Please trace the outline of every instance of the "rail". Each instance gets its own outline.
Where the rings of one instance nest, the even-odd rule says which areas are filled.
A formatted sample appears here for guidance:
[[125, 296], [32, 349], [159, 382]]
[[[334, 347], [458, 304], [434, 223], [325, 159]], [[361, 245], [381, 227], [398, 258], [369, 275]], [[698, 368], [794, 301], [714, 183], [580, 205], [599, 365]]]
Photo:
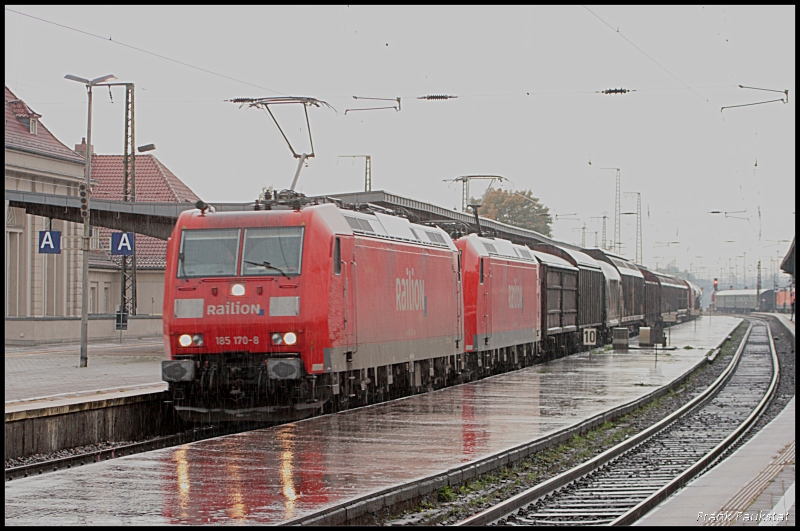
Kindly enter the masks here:
[[613, 470], [612, 461], [623, 459], [623, 455], [641, 451], [646, 442], [666, 432], [688, 415], [701, 410], [731, 381], [749, 342], [753, 326], [752, 322], [740, 345], [727, 368], [710, 387], [679, 410], [648, 429], [585, 463], [456, 524], [461, 525], [487, 525], [508, 518], [518, 524], [549, 523], [565, 524], [569, 513], [580, 515], [576, 523], [580, 524], [597, 523], [624, 525], [632, 523], [682, 486], [712, 463], [736, 440], [749, 429], [758, 417], [766, 408], [776, 388], [779, 374], [773, 339], [768, 326], [763, 322], [760, 326], [766, 327], [772, 363], [772, 378], [758, 404], [736, 430], [686, 469], [669, 475], [670, 480], [648, 478], [646, 486], [637, 486], [633, 480], [618, 481], [617, 486], [605, 491], [616, 489], [619, 497], [629, 499], [625, 508], [608, 509], [612, 503], [607, 500], [601, 501], [588, 510], [585, 498], [572, 509], [561, 509], [550, 512], [548, 519], [531, 516], [514, 516], [514, 512], [537, 503], [543, 505], [545, 499], [553, 499], [556, 491], [563, 492], [582, 481], [586, 483], [595, 480], [587, 478], [603, 469]]

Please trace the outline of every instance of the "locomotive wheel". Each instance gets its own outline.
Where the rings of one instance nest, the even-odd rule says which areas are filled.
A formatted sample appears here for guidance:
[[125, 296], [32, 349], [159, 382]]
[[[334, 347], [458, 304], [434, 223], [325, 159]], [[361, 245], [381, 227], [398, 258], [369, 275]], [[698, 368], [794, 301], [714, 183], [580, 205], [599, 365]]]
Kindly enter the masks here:
[[340, 396], [340, 400], [339, 402], [340, 406], [340, 410], [344, 410], [349, 409], [351, 400], [349, 396]]

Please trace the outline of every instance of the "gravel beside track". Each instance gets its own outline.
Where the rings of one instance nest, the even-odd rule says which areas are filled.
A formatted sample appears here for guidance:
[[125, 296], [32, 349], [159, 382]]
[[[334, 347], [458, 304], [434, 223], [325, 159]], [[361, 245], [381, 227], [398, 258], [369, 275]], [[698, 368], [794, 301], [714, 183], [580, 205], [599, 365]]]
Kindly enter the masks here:
[[725, 458], [748, 441], [782, 411], [795, 394], [795, 358], [794, 341], [792, 337], [776, 319], [768, 318], [767, 320], [770, 325], [780, 364], [780, 375], [778, 389], [775, 397], [765, 413], [755, 424], [752, 429], [733, 446], [720, 460]]

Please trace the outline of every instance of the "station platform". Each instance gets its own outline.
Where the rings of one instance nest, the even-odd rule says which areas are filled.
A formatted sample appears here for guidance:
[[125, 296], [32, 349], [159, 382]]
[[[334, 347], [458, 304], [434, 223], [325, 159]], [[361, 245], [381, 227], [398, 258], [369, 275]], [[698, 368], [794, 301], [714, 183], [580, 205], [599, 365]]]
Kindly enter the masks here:
[[[795, 398], [793, 397], [781, 414], [729, 457], [663, 502], [634, 524], [648, 526], [687, 526], [796, 525], [795, 502]], [[785, 314], [754, 314], [752, 316], [769, 315], [778, 318], [794, 337], [794, 322]]]
[[[399, 483], [408, 494], [430, 487], [434, 477], [462, 478], [485, 462], [597, 416], [611, 408], [630, 403], [686, 374], [729, 335], [742, 320], [728, 316], [705, 316], [696, 321], [673, 326], [670, 331], [671, 350], [639, 348], [622, 351], [601, 348], [509, 373], [400, 400], [292, 423], [126, 457], [82, 467], [6, 482], [5, 523], [14, 525], [129, 524], [151, 525], [235, 523], [248, 524], [277, 524], [292, 521], [328, 507], [364, 505]], [[31, 389], [30, 396], [41, 395], [41, 389]], [[105, 385], [98, 375], [97, 385]]]
[[794, 335], [795, 325], [795, 320], [791, 318], [789, 314], [781, 313], [762, 313], [754, 312], [752, 315], [754, 316], [765, 315], [776, 318], [778, 320]]
[[161, 361], [165, 359], [163, 339], [134, 340], [88, 343], [88, 367], [80, 368], [80, 344], [51, 345], [28, 347], [6, 347], [4, 363], [5, 379], [5, 413], [24, 410], [73, 404], [92, 400], [113, 398], [162, 391], [167, 389], [167, 384], [161, 380]]

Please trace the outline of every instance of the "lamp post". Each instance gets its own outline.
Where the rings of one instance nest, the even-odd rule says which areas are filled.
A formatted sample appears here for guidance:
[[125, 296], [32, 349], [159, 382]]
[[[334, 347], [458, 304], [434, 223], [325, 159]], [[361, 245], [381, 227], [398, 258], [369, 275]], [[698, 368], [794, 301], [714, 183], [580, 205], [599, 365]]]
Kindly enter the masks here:
[[741, 290], [745, 288], [744, 272], [743, 271], [743, 275], [740, 280], [738, 272], [738, 259], [743, 257], [743, 268], [746, 261], [746, 254], [738, 255], [734, 257], [735, 281], [736, 286], [738, 290], [739, 281], [741, 280]]
[[82, 269], [82, 289], [81, 324], [80, 367], [87, 367], [88, 361], [88, 298], [89, 292], [88, 267], [91, 231], [90, 220], [90, 209], [88, 205], [90, 193], [91, 161], [92, 88], [97, 85], [116, 78], [112, 75], [103, 76], [90, 80], [72, 75], [66, 75], [65, 79], [73, 80], [86, 85], [88, 96], [88, 116], [85, 172], [87, 209], [81, 212], [84, 218], [82, 254], [83, 258]]
[[637, 209], [636, 216], [637, 214], [636, 245], [636, 263], [643, 264], [642, 247], [642, 231], [641, 208], [641, 192], [625, 192], [624, 195], [636, 195], [637, 199]]
[[[601, 167], [600, 170], [616, 170], [615, 208], [614, 225], [614, 234], [613, 249], [617, 254], [621, 253], [620, 228], [620, 168], [616, 167]], [[590, 166], [592, 164], [590, 159], [589, 164]]]
[[[121, 322], [126, 322], [127, 318], [125, 315], [136, 315], [137, 311], [136, 282], [136, 254], [128, 256], [124, 255], [120, 256], [120, 264], [121, 268], [120, 285], [121, 289], [119, 310]], [[125, 178], [123, 188], [123, 201], [128, 202], [135, 202], [136, 198], [135, 189], [135, 154], [130, 153], [130, 182], [128, 179], [128, 149], [133, 147], [126, 144]], [[155, 150], [156, 148], [154, 144], [149, 144], [140, 146], [136, 149], [139, 153], [143, 153]], [[122, 339], [122, 329], [127, 329], [125, 326], [120, 329], [120, 342]], [[133, 135], [131, 125], [131, 143]], [[127, 271], [130, 265], [130, 273]], [[127, 310], [130, 305], [130, 312]]]
[[349, 156], [338, 156], [341, 158], [365, 158], [366, 163], [365, 178], [365, 192], [370, 192], [372, 187], [371, 180], [371, 155], [351, 155]]
[[742, 272], [743, 278], [743, 288], [747, 290], [747, 283], [746, 262], [746, 252], [743, 252], [743, 274]]

